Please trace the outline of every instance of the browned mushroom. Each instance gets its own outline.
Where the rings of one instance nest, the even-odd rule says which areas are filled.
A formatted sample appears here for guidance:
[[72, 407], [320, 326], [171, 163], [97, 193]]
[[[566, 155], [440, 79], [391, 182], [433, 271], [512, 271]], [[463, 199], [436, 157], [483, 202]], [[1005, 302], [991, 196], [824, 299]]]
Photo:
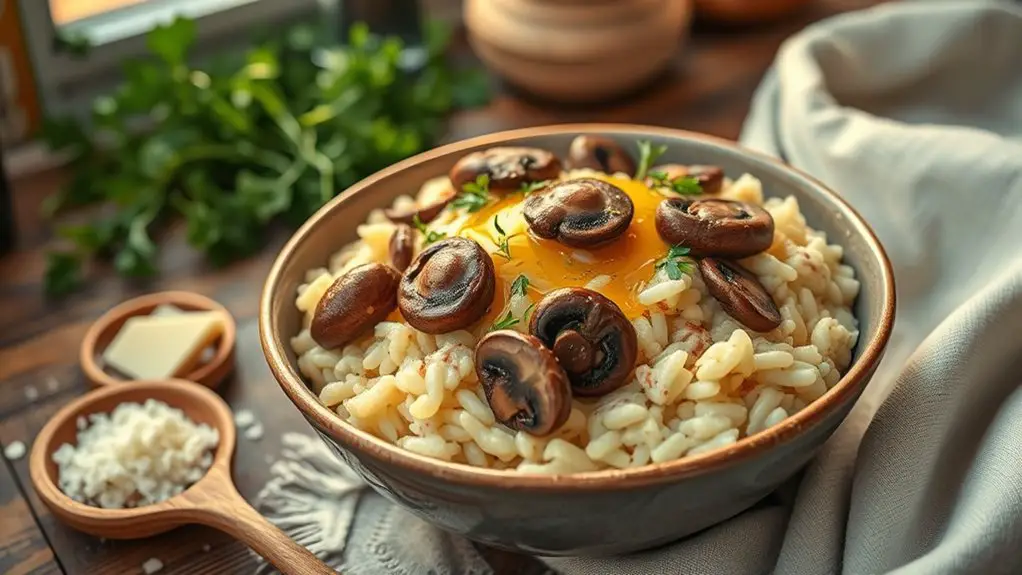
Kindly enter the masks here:
[[397, 306], [397, 291], [402, 276], [390, 266], [378, 263], [369, 263], [352, 269], [334, 281], [320, 300], [315, 310], [310, 327], [311, 336], [322, 348], [329, 349], [340, 347], [354, 340], [364, 331], [384, 320]]
[[699, 260], [699, 269], [709, 292], [729, 315], [750, 329], [757, 332], [768, 332], [777, 327], [783, 320], [776, 305], [766, 290], [754, 275], [737, 263], [710, 257]]
[[630, 224], [634, 213], [634, 206], [630, 197], [619, 188], [607, 182], [592, 178], [580, 178], [559, 183], [541, 193], [531, 195], [524, 202], [523, 215], [533, 233], [541, 238], [554, 239], [563, 244], [574, 247], [592, 247], [612, 241], [624, 233]]
[[[724, 173], [721, 167], [708, 165], [695, 165], [666, 164], [650, 168], [649, 173], [659, 172], [665, 174], [667, 180], [672, 181], [680, 177], [689, 177], [694, 178], [702, 190], [703, 194], [712, 195], [720, 192], [724, 181]], [[652, 178], [647, 178], [646, 185], [652, 185]]]
[[562, 288], [548, 293], [540, 302], [533, 313], [530, 323], [530, 332], [551, 349], [568, 376], [574, 393], [581, 396], [598, 396], [611, 392], [625, 384], [634, 367], [637, 356], [637, 337], [633, 326], [615, 303], [595, 291], [583, 288]]
[[402, 315], [409, 324], [423, 332], [433, 334], [447, 333], [470, 326], [485, 314], [492, 302], [495, 288], [495, 273], [492, 259], [479, 244], [466, 238], [454, 237], [430, 245], [417, 256], [405, 272], [400, 284], [398, 302]]
[[497, 421], [512, 429], [524, 431], [536, 436], [546, 436], [560, 427], [570, 416], [572, 395], [567, 376], [555, 357], [537, 338], [510, 330], [500, 330], [489, 333], [478, 343], [475, 353], [476, 372], [488, 402]]
[[389, 243], [389, 256], [391, 261], [391, 265], [397, 270], [403, 272], [411, 262], [413, 256], [414, 244], [414, 231], [408, 224], [398, 224], [395, 228], [391, 236]]
[[423, 223], [429, 223], [438, 216], [447, 205], [456, 195], [453, 191], [440, 197], [432, 203], [421, 206], [415, 206], [409, 209], [402, 209], [388, 208], [383, 211], [386, 217], [395, 223], [412, 224], [417, 216], [419, 221]]
[[660, 237], [670, 245], [683, 245], [690, 248], [692, 256], [713, 256], [737, 259], [750, 256], [768, 249], [773, 241], [774, 223], [770, 214], [758, 206], [742, 202], [718, 199], [694, 199], [672, 198], [661, 201], [656, 213], [655, 224]]
[[489, 190], [496, 192], [514, 192], [524, 183], [536, 182], [555, 179], [560, 176], [561, 168], [560, 160], [550, 152], [538, 148], [516, 147], [497, 147], [469, 154], [458, 161], [450, 171], [449, 176], [455, 190], [461, 190], [466, 183], [473, 182], [480, 175], [486, 174], [489, 178]]
[[566, 164], [568, 169], [581, 169], [586, 168], [600, 171], [610, 174], [622, 172], [630, 176], [636, 171], [636, 164], [632, 157], [614, 140], [605, 136], [580, 135], [573, 140], [570, 146]]

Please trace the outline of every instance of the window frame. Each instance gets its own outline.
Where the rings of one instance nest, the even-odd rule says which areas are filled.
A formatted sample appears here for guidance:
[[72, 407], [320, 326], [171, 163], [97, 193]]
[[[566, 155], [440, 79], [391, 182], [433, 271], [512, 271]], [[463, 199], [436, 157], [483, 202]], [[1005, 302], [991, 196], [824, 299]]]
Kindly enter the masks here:
[[56, 49], [59, 34], [57, 25], [52, 21], [49, 0], [17, 0], [19, 6], [42, 109], [51, 113], [73, 113], [85, 110], [94, 95], [112, 89], [120, 78], [120, 67], [123, 62], [146, 55], [145, 31], [158, 23], [169, 22], [178, 14], [194, 18], [196, 22], [196, 57], [200, 58], [234, 41], [248, 39], [254, 29], [313, 15], [327, 9], [320, 0], [152, 0], [67, 24], [64, 28], [69, 32], [100, 36], [102, 41], [90, 47], [86, 57], [78, 57]]

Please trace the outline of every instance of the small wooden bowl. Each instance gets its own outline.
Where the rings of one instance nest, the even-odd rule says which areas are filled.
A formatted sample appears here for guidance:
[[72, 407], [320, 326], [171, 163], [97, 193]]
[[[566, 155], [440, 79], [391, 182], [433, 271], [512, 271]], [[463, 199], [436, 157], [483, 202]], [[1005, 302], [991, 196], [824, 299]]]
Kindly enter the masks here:
[[542, 98], [563, 103], [590, 103], [613, 99], [638, 88], [664, 71], [679, 51], [686, 36], [692, 12], [689, 0], [624, 0], [584, 3], [575, 1], [525, 0], [465, 0], [463, 11], [469, 42], [479, 58], [494, 72], [513, 85]]
[[[152, 536], [186, 524], [204, 524], [228, 533], [246, 544], [286, 574], [331, 574], [335, 572], [264, 518], [243, 499], [234, 486], [231, 476], [231, 460], [236, 440], [236, 433], [230, 408], [220, 397], [205, 387], [183, 380], [137, 381], [127, 385], [107, 386], [96, 389], [65, 406], [48, 421], [36, 438], [30, 456], [30, 476], [38, 496], [54, 515], [73, 528], [98, 537], [118, 539], [134, 539]], [[131, 509], [103, 509], [75, 501], [63, 493], [58, 486], [59, 471], [51, 456], [64, 443], [74, 444], [77, 437], [77, 419], [96, 413], [109, 413], [120, 403], [142, 403], [148, 399], [154, 399], [180, 409], [194, 422], [206, 424], [218, 430], [219, 440], [212, 464], [204, 477], [180, 494], [159, 503]]]
[[218, 340], [215, 356], [208, 361], [200, 364], [190, 372], [179, 377], [216, 389], [234, 368], [235, 359], [236, 325], [234, 319], [223, 305], [207, 297], [196, 293], [183, 291], [167, 291], [144, 295], [121, 303], [103, 314], [89, 329], [84, 337], [80, 351], [80, 364], [88, 380], [95, 386], [118, 385], [132, 380], [116, 377], [105, 370], [100, 362], [103, 352], [130, 317], [147, 315], [160, 305], [170, 304], [186, 311], [218, 311], [224, 316], [224, 331]]

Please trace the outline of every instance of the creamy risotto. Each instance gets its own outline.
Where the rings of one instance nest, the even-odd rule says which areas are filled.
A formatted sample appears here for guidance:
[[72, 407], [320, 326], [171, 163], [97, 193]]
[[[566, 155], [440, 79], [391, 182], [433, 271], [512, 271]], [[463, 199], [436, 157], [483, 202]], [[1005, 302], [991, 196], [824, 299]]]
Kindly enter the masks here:
[[719, 167], [668, 164], [651, 167], [664, 149], [640, 141], [637, 162], [624, 142], [596, 136], [578, 136], [562, 160], [550, 151], [528, 148], [496, 148], [467, 155], [447, 174], [425, 182], [416, 195], [399, 197], [389, 209], [375, 211], [357, 230], [359, 240], [340, 248], [324, 267], [310, 270], [294, 304], [304, 316], [304, 329], [291, 339], [300, 370], [323, 403], [354, 426], [420, 455], [476, 466], [532, 473], [561, 474], [662, 463], [715, 450], [774, 426], [822, 396], [849, 366], [859, 329], [850, 308], [860, 287], [852, 268], [842, 264], [842, 248], [807, 226], [794, 197], [765, 197], [760, 182], [751, 174], [726, 175]]

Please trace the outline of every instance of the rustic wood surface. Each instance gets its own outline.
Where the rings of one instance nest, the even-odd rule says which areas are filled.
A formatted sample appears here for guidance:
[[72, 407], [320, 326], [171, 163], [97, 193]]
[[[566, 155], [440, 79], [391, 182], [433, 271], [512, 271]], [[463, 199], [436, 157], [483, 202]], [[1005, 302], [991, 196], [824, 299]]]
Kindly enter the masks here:
[[[142, 293], [169, 289], [198, 291], [223, 303], [238, 321], [237, 370], [218, 391], [234, 409], [251, 409], [264, 424], [266, 433], [258, 442], [239, 437], [233, 474], [241, 494], [251, 502], [267, 479], [270, 463], [279, 455], [281, 434], [288, 431], [308, 431], [308, 425], [286, 400], [270, 375], [260, 351], [255, 316], [262, 280], [287, 232], [279, 229], [260, 255], [223, 269], [213, 269], [185, 245], [182, 234], [175, 234], [164, 244], [161, 257], [162, 277], [147, 283], [127, 283], [100, 269], [83, 292], [51, 302], [40, 295], [45, 250], [52, 238], [49, 228], [37, 217], [41, 200], [61, 183], [64, 176], [57, 170], [14, 181], [16, 219], [19, 223], [19, 249], [0, 258], [0, 443], [6, 446], [17, 440], [28, 444], [54, 411], [89, 388], [77, 365], [78, 347], [90, 323], [120, 301]], [[784, 39], [809, 23], [836, 13], [880, 3], [876, 0], [819, 0], [785, 22], [739, 30], [725, 30], [699, 26], [667, 74], [651, 86], [617, 102], [595, 106], [570, 107], [551, 105], [504, 88], [488, 107], [456, 114], [449, 123], [447, 141], [507, 129], [556, 123], [589, 121], [646, 123], [699, 131], [729, 138], [737, 138], [753, 92]], [[48, 512], [30, 486], [27, 458], [5, 462], [0, 478], [0, 574], [40, 573], [137, 574], [146, 560], [154, 556], [164, 563], [163, 573], [196, 575], [251, 572], [255, 561], [245, 546], [218, 532], [204, 527], [185, 527], [150, 539], [135, 541], [100, 540], [67, 528]], [[535, 559], [486, 549], [482, 551], [498, 573], [542, 573], [543, 569]]]

